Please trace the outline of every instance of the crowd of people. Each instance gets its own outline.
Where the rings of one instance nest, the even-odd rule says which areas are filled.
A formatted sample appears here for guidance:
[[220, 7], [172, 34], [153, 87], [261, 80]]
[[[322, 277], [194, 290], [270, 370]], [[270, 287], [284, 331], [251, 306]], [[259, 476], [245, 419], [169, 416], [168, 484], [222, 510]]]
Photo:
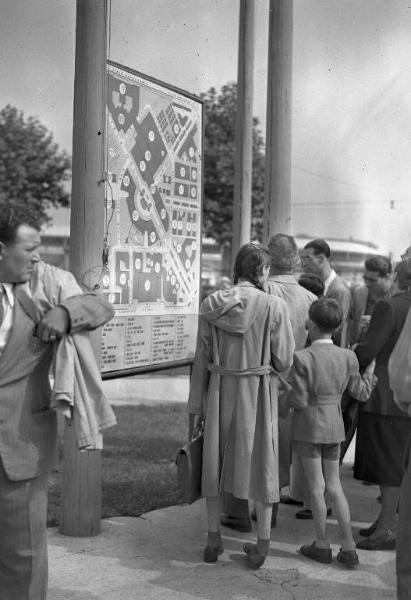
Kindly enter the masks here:
[[[404, 462], [411, 443], [411, 420], [409, 414], [396, 404], [389, 382], [388, 363], [411, 307], [411, 247], [406, 251], [394, 269], [388, 257], [376, 256], [365, 261], [363, 284], [350, 286], [333, 269], [330, 247], [325, 240], [315, 239], [306, 244], [300, 255], [292, 235], [278, 234], [271, 238], [267, 247], [248, 243], [239, 250], [235, 261], [233, 284], [217, 290], [205, 298], [200, 307], [199, 329], [189, 397], [189, 411], [204, 422], [202, 493], [206, 497], [208, 536], [204, 554], [204, 562], [216, 562], [223, 551], [221, 525], [242, 531], [252, 531], [251, 520], [256, 519], [257, 541], [243, 545], [247, 563], [252, 568], [260, 568], [269, 552], [271, 527], [275, 527], [279, 501], [302, 506], [295, 517], [313, 519], [315, 540], [300, 547], [301, 554], [320, 563], [332, 563], [332, 556], [325, 519], [333, 509], [340, 527], [341, 547], [336, 559], [351, 568], [359, 563], [357, 548], [370, 551], [397, 549], [398, 599], [411, 599], [411, 563], [410, 559], [411, 515], [401, 504], [410, 503], [410, 498], [405, 495], [411, 484], [406, 472], [400, 497]], [[357, 429], [354, 470], [355, 479], [380, 486], [380, 508], [375, 520], [368, 528], [359, 530], [360, 540], [355, 543], [352, 531], [349, 505], [340, 481], [340, 461], [355, 428]], [[297, 279], [295, 274], [301, 263], [303, 274]], [[287, 487], [288, 494], [279, 493]]]
[[[336, 558], [349, 568], [359, 563], [356, 548], [371, 551], [397, 549], [398, 600], [411, 600], [411, 397], [396, 398], [390, 388], [390, 359], [395, 353], [397, 341], [408, 326], [411, 331], [411, 246], [394, 269], [386, 257], [374, 257], [365, 262], [364, 285], [350, 289], [332, 268], [330, 247], [324, 240], [312, 240], [299, 255], [294, 238], [280, 233], [272, 237], [267, 247], [248, 243], [240, 249], [235, 260], [233, 284], [226, 280], [201, 303], [197, 343], [187, 408], [204, 424], [202, 491], [207, 500], [208, 536], [203, 561], [214, 564], [223, 551], [221, 525], [251, 532], [251, 520], [256, 519], [257, 541], [243, 545], [247, 563], [253, 570], [263, 566], [269, 551], [271, 530], [275, 526], [280, 501], [301, 505], [296, 517], [313, 519], [315, 540], [301, 545], [300, 554], [321, 563], [333, 562], [325, 517], [334, 509], [341, 530], [341, 547]], [[102, 295], [83, 292], [71, 274], [40, 261], [40, 224], [25, 209], [7, 204], [0, 213], [0, 390], [0, 600], [45, 600], [47, 593], [47, 477], [57, 458], [56, 413], [49, 400], [61, 395], [61, 386], [53, 397], [48, 373], [54, 365], [56, 381], [74, 380], [69, 366], [84, 362], [88, 376], [99, 371], [88, 348], [80, 361], [75, 359], [84, 353], [84, 332], [100, 327], [113, 316], [113, 307]], [[340, 481], [340, 459], [352, 425], [357, 425], [354, 478], [380, 486], [381, 501], [379, 513], [367, 529], [358, 530], [362, 539], [354, 543], [349, 505]], [[76, 392], [76, 398], [102, 427], [114, 423], [109, 404], [99, 393], [97, 375], [90, 394], [86, 388]], [[83, 419], [78, 436], [97, 448], [100, 441], [89, 436]], [[67, 340], [73, 352], [72, 361], [57, 359]], [[297, 281], [295, 273], [301, 262], [304, 272]], [[99, 408], [89, 405], [98, 392]], [[346, 404], [345, 415], [340, 401], [345, 394]]]

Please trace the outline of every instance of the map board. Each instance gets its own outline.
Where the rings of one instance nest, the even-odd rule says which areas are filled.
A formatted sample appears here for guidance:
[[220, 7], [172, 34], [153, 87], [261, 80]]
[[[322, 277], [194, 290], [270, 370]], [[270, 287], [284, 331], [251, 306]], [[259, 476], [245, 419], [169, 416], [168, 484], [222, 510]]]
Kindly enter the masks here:
[[121, 66], [110, 62], [108, 66], [107, 131], [108, 173], [106, 233], [107, 239], [107, 269], [103, 278], [103, 291], [115, 307], [115, 317], [102, 328], [102, 374], [117, 371], [147, 369], [153, 366], [187, 362], [194, 357], [199, 304], [202, 194], [202, 104], [199, 99]]

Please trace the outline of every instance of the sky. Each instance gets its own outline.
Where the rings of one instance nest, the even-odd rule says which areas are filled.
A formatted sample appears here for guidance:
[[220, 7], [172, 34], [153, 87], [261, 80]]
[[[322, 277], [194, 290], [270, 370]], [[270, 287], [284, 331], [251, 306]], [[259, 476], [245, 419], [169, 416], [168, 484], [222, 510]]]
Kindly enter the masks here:
[[[293, 35], [292, 141], [292, 216], [291, 233], [320, 237], [352, 238], [373, 242], [396, 258], [411, 242], [411, 2], [403, 0], [294, 0]], [[236, 80], [239, 0], [111, 0], [109, 59], [195, 94]], [[0, 38], [2, 46], [0, 108], [9, 103], [36, 117], [52, 131], [56, 142], [71, 154], [76, 4], [74, 0], [1, 0]], [[256, 0], [254, 87], [254, 114], [260, 119], [263, 136], [265, 127], [269, 0]]]

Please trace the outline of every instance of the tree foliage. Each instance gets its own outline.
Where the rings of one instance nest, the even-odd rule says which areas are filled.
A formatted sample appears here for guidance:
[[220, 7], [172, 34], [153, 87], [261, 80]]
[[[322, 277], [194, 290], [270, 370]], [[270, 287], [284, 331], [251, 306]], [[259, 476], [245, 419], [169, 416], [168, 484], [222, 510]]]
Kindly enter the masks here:
[[24, 205], [32, 210], [40, 220], [47, 220], [47, 209], [53, 206], [67, 206], [69, 202], [69, 193], [65, 183], [70, 177], [70, 160], [67, 154], [54, 143], [52, 134], [34, 117], [25, 118], [23, 112], [12, 105], [8, 105], [0, 111], [0, 200], [7, 202], [11, 202]]
[[[223, 245], [231, 245], [234, 184], [235, 128], [237, 93], [237, 84], [229, 83], [222, 87], [219, 93], [214, 87], [201, 95], [204, 105], [204, 191], [203, 230], [205, 234]], [[251, 239], [260, 240], [262, 236], [262, 220], [264, 196], [264, 178], [265, 166], [264, 143], [259, 126], [258, 118], [253, 118], [253, 164], [252, 187], [252, 224]]]

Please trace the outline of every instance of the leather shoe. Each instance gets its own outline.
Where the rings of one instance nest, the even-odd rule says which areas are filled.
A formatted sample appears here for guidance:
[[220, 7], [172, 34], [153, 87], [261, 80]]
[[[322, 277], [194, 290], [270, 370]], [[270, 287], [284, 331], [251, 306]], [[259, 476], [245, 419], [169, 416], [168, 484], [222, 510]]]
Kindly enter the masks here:
[[204, 562], [209, 563], [213, 563], [217, 562], [218, 556], [218, 555], [222, 554], [224, 550], [223, 549], [222, 545], [221, 545], [214, 547], [207, 545], [204, 550], [203, 555]]
[[377, 527], [377, 523], [373, 523], [372, 525], [367, 528], [359, 529], [358, 534], [364, 537], [368, 537], [372, 535], [373, 534]]
[[257, 569], [261, 567], [265, 561], [266, 557], [265, 555], [259, 553], [257, 549], [257, 545], [252, 543], [246, 543], [243, 545], [243, 549], [247, 556], [246, 561], [248, 566], [254, 569]]
[[357, 554], [355, 550], [344, 550], [341, 548], [338, 553], [337, 556], [337, 561], [338, 561], [345, 565], [350, 567], [355, 566], [359, 564], [359, 559]]
[[315, 561], [325, 564], [330, 564], [332, 561], [332, 552], [330, 548], [317, 548], [315, 541], [310, 545], [304, 545], [300, 547], [300, 552], [305, 556]]
[[[295, 518], [304, 520], [313, 519], [312, 511], [309, 509], [304, 509], [300, 510], [295, 513]], [[328, 518], [332, 513], [332, 509], [328, 508], [326, 513]]]
[[285, 504], [293, 505], [297, 505], [302, 506], [304, 502], [296, 500], [291, 497], [287, 495], [281, 495], [280, 498], [280, 503]]
[[377, 550], [394, 550], [396, 547], [396, 540], [392, 531], [393, 530], [388, 529], [381, 535], [373, 539], [367, 538], [356, 543], [356, 547], [359, 549], [376, 551]]
[[222, 515], [220, 520], [221, 524], [225, 526], [243, 533], [247, 533], [252, 531], [252, 527], [250, 519], [246, 518], [233, 517], [228, 515]]

